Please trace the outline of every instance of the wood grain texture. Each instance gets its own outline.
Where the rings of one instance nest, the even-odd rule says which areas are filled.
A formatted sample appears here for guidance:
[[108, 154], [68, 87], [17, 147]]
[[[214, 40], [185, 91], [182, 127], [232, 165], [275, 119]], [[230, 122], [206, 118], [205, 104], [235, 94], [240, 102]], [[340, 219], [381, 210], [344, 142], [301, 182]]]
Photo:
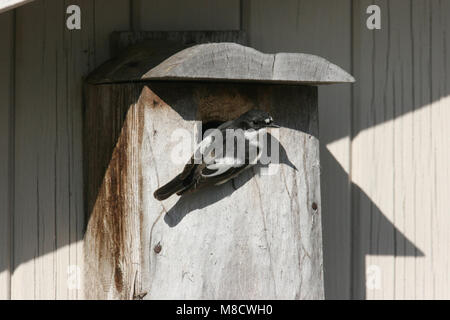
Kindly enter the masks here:
[[[317, 89], [313, 87], [298, 87], [266, 85], [173, 83], [150, 83], [145, 85], [104, 85], [89, 89], [89, 115], [87, 136], [91, 138], [88, 149], [89, 169], [91, 177], [102, 178], [100, 192], [89, 201], [93, 206], [86, 237], [87, 277], [93, 284], [88, 290], [90, 298], [135, 298], [145, 292], [148, 299], [174, 298], [185, 299], [271, 299], [322, 299], [323, 293], [320, 192], [317, 129]], [[200, 120], [210, 114], [218, 120], [228, 120], [237, 104], [242, 112], [257, 107], [269, 111], [283, 127], [278, 138], [283, 147], [276, 175], [265, 175], [258, 169], [244, 173], [232, 183], [181, 198], [172, 198], [162, 203], [155, 200], [152, 195], [155, 190], [182, 168], [182, 164], [176, 165], [166, 159], [176, 142], [167, 138], [171, 130], [183, 128], [193, 133]], [[120, 133], [116, 144], [113, 136], [104, 136], [103, 126], [116, 128], [113, 132]], [[105, 167], [104, 159], [95, 156], [106, 153], [113, 154]], [[132, 103], [116, 97], [135, 97], [137, 92], [141, 96]], [[123, 118], [123, 112], [129, 104], [127, 115]], [[123, 126], [115, 127], [123, 119]]]
[[[17, 37], [22, 40], [17, 42], [16, 95], [15, 196], [14, 229], [14, 272], [12, 278], [12, 299], [56, 299], [56, 285], [55, 281], [56, 269], [55, 257], [53, 253], [56, 249], [55, 237], [56, 205], [53, 182], [55, 178], [55, 138], [53, 134], [56, 129], [55, 118], [47, 115], [55, 115], [56, 97], [54, 88], [57, 73], [56, 58], [58, 50], [56, 38], [59, 36], [52, 22], [55, 18], [56, 2], [51, 7], [49, 1], [39, 1], [18, 9], [17, 16]], [[42, 56], [28, 54], [32, 49], [42, 53]], [[50, 253], [50, 257], [44, 257], [45, 253]], [[29, 72], [29, 70], [39, 70], [39, 72]], [[44, 44], [43, 38], [49, 42]]]
[[169, 57], [197, 43], [226, 42], [245, 43], [245, 34], [238, 31], [186, 31], [182, 32], [113, 32], [112, 37], [113, 52], [118, 55], [102, 65], [93, 73], [89, 75], [88, 82], [93, 83], [106, 83], [126, 81], [133, 79], [141, 79], [148, 71], [162, 63]]
[[[380, 272], [379, 286], [366, 288], [362, 285], [355, 288], [355, 297], [373, 299], [449, 299], [449, 263], [448, 230], [450, 226], [448, 214], [448, 184], [449, 142], [446, 121], [449, 110], [448, 60], [449, 44], [449, 4], [445, 1], [376, 1], [383, 11], [381, 31], [373, 32], [366, 29], [364, 19], [354, 27], [359, 29], [358, 45], [355, 49], [358, 79], [354, 122], [355, 136], [353, 143], [353, 180], [361, 191], [355, 199], [355, 212], [358, 216], [357, 225], [358, 255], [366, 254], [366, 261], [354, 261], [368, 268], [375, 266]], [[360, 1], [355, 14], [362, 14], [371, 1]], [[383, 222], [384, 217], [389, 223]]]
[[[65, 299], [78, 297], [78, 288], [69, 288], [68, 275], [70, 268], [81, 268], [80, 247], [77, 242], [81, 240], [83, 233], [82, 181], [77, 173], [81, 171], [79, 158], [81, 150], [81, 97], [81, 77], [89, 65], [89, 52], [85, 49], [90, 46], [88, 33], [69, 34], [65, 27], [63, 17], [59, 13], [64, 12], [65, 4], [61, 1], [40, 1], [18, 10], [17, 22], [20, 27], [17, 32], [16, 115], [15, 166], [14, 258], [15, 268], [12, 280], [12, 295], [14, 299], [32, 298], [37, 299]], [[71, 2], [87, 9], [91, 2], [87, 1]], [[92, 17], [85, 13], [83, 20], [87, 28]], [[43, 55], [30, 55], [30, 52], [39, 52]], [[71, 66], [74, 63], [79, 65], [74, 71]], [[69, 44], [73, 45], [70, 50], [65, 50]], [[69, 80], [69, 74], [75, 77]]]
[[210, 44], [200, 44], [177, 53], [146, 73], [142, 78], [146, 80], [157, 79], [185, 80], [189, 79], [208, 80], [228, 79], [234, 81], [249, 81], [273, 83], [306, 84], [320, 84], [354, 82], [354, 78], [339, 67], [317, 56], [299, 53], [290, 53], [264, 54], [252, 48], [233, 43], [212, 43]]
[[171, 52], [178, 49], [183, 45], [175, 44], [175, 50], [169, 51], [166, 45], [161, 46], [158, 42], [159, 50], [151, 46], [145, 47], [131, 55], [126, 54], [122, 60], [114, 61], [105, 68], [109, 72], [95, 74], [90, 78], [90, 83], [109, 83], [142, 80], [220, 81], [273, 83], [296, 84], [326, 84], [354, 82], [354, 78], [342, 69], [320, 57], [312, 55], [297, 53], [264, 54], [254, 49], [234, 43], [212, 43], [195, 45], [169, 56], [162, 62], [158, 63], [167, 51]]
[[[87, 63], [90, 69], [110, 58], [109, 38], [112, 31], [129, 29], [130, 21], [130, 8], [128, 0], [61, 2], [43, 0], [22, 8], [20, 14], [24, 16], [20, 21], [18, 32], [15, 36], [21, 49], [19, 62], [28, 68], [28, 76], [42, 87], [54, 83], [53, 91], [57, 98], [52, 98], [47, 91], [30, 90], [27, 97], [22, 96], [32, 80], [26, 82], [23, 71], [21, 75], [21, 108], [18, 121], [19, 151], [20, 155], [26, 158], [37, 152], [41, 144], [47, 144], [42, 153], [48, 149], [48, 144], [43, 142], [53, 140], [59, 155], [53, 171], [62, 181], [51, 182], [51, 175], [47, 178], [49, 182], [48, 186], [40, 191], [41, 204], [30, 205], [37, 197], [34, 169], [28, 170], [26, 174], [16, 173], [16, 179], [20, 178], [20, 186], [15, 189], [20, 195], [15, 202], [21, 202], [19, 215], [20, 232], [18, 237], [35, 238], [39, 237], [48, 239], [57, 238], [56, 242], [60, 244], [69, 238], [73, 241], [78, 237], [83, 218], [77, 215], [83, 204], [79, 191], [81, 187], [80, 135], [81, 127], [79, 103], [81, 96], [79, 85]], [[55, 282], [63, 288], [54, 295], [59, 297], [59, 293], [66, 292], [65, 276], [67, 273], [64, 266], [69, 252], [72, 266], [75, 249], [78, 258], [81, 254], [78, 245], [63, 250], [62, 256], [54, 251], [46, 253], [42, 249], [37, 255], [34, 247], [35, 240], [29, 248], [16, 242], [17, 259], [15, 283], [15, 297], [39, 297], [43, 290], [53, 286]], [[55, 207], [71, 208], [70, 218], [65, 216], [55, 222], [55, 227], [42, 223], [37, 227], [33, 226], [33, 215], [37, 212], [26, 207], [52, 206], [47, 199], [55, 198]], [[80, 4], [82, 11], [82, 31], [75, 31], [62, 39], [64, 20], [64, 7], [70, 4]], [[54, 269], [52, 280], [35, 283], [34, 268], [36, 259], [40, 259], [39, 266], [52, 266], [48, 270]], [[49, 122], [43, 117], [48, 117], [50, 122], [59, 125], [58, 129], [52, 130], [43, 138], [33, 137], [27, 142], [31, 132]], [[29, 158], [20, 161], [19, 168], [27, 167], [33, 161]], [[37, 112], [45, 99], [46, 114]], [[51, 99], [58, 100], [54, 108], [57, 113], [49, 111], [52, 107]], [[39, 61], [39, 57], [43, 57], [53, 48], [57, 51]], [[67, 100], [67, 109], [61, 108], [65, 96]], [[59, 61], [50, 64], [51, 58], [57, 56]], [[71, 160], [66, 160], [66, 166], [62, 160], [68, 154]], [[74, 297], [74, 291], [68, 291], [68, 297]], [[85, 45], [94, 38], [94, 45]], [[53, 297], [51, 288], [48, 292], [48, 297]], [[30, 151], [28, 147], [35, 145], [35, 149]], [[50, 13], [43, 16], [48, 8]], [[70, 227], [65, 224], [70, 219]], [[70, 229], [70, 236], [65, 232]], [[50, 98], [42, 98], [47, 94]], [[66, 201], [70, 198], [70, 206]], [[67, 131], [67, 126], [73, 127]]]
[[84, 274], [86, 299], [132, 299], [140, 287], [143, 266], [141, 262], [140, 230], [142, 215], [139, 205], [142, 195], [139, 172], [132, 174], [136, 168], [136, 157], [139, 153], [140, 130], [138, 121], [127, 120], [141, 115], [132, 113], [125, 118], [128, 110], [138, 98], [139, 89], [131, 85], [87, 88], [88, 99], [86, 112], [85, 135], [85, 162], [88, 209], [90, 215], [88, 229], [85, 238], [85, 266]]
[[[383, 1], [374, 1], [382, 6], [383, 28], [380, 33], [368, 31], [365, 26], [365, 10], [371, 2], [355, 0], [353, 11], [355, 40], [353, 55], [357, 80], [355, 90], [355, 110], [362, 109], [350, 122], [350, 87], [346, 85], [319, 88], [319, 109], [322, 171], [325, 285], [327, 297], [351, 298], [349, 277], [353, 273], [354, 298], [375, 297], [449, 297], [448, 259], [448, 181], [449, 145], [446, 120], [448, 116], [449, 67], [447, 54], [449, 50], [449, 5], [447, 1], [408, 1], [390, 1], [390, 8]], [[333, 1], [285, 0], [281, 6], [276, 0], [244, 1], [243, 24], [250, 38], [250, 45], [264, 52], [302, 52], [320, 55], [349, 71], [351, 63], [351, 15], [350, 0]], [[166, 3], [146, 0], [144, 9], [138, 10], [141, 30], [223, 30], [238, 29], [238, 5], [231, 4], [232, 9], [210, 9], [216, 2], [208, 2], [208, 7], [192, 6], [187, 2], [170, 1]], [[33, 23], [45, 10], [26, 14], [30, 19], [20, 24], [15, 37], [20, 47], [27, 41], [28, 52], [22, 52], [18, 61], [28, 66], [28, 74], [22, 73], [21, 82], [28, 75], [35, 81], [22, 86], [22, 92], [31, 88], [29, 100], [19, 96], [23, 101], [17, 133], [23, 146], [30, 136], [34, 145], [38, 138], [28, 132], [36, 132], [36, 122], [41, 126], [43, 117], [53, 117], [55, 113], [39, 113], [33, 110], [41, 107], [41, 94], [34, 86], [57, 76], [42, 67], [42, 63], [27, 63], [27, 56], [46, 57], [42, 48], [42, 25]], [[110, 58], [110, 32], [128, 29], [132, 22], [128, 0], [95, 0], [95, 27], [84, 28], [84, 18], [82, 33], [87, 32], [95, 39], [95, 46], [86, 48], [93, 59], [90, 70]], [[357, 198], [354, 216], [359, 218], [353, 243], [357, 244], [354, 254], [365, 258], [368, 252], [382, 252], [381, 247], [387, 248], [388, 257], [372, 253], [367, 263], [358, 259], [350, 269], [350, 236], [349, 184], [347, 174], [350, 170], [350, 129], [355, 126], [355, 153], [353, 157]], [[25, 206], [35, 200], [36, 189], [28, 186], [35, 174], [31, 173], [15, 190], [21, 195], [23, 223], [30, 224], [35, 210], [23, 211]], [[382, 265], [384, 277], [382, 289], [366, 292], [366, 266]], [[16, 278], [15, 287], [34, 292], [35, 286], [30, 277]], [[388, 102], [395, 98], [395, 112], [392, 101], [384, 111], [384, 103], [371, 104], [372, 92], [386, 96]], [[387, 43], [390, 43], [388, 90], [377, 88], [385, 83]], [[75, 132], [82, 130], [78, 119], [68, 117], [67, 122], [73, 122]], [[18, 11], [46, 2], [48, 9], [51, 2], [40, 0], [23, 7]], [[396, 246], [378, 245], [379, 239], [385, 237]], [[72, 169], [72, 183], [82, 175], [79, 169]], [[386, 34], [389, 12], [391, 16], [390, 42]], [[77, 146], [73, 151], [73, 160], [82, 156]], [[38, 232], [54, 237], [51, 227]], [[81, 12], [88, 17], [93, 13], [84, 5]], [[82, 200], [72, 200], [71, 206], [83, 206]], [[61, 21], [65, 10], [60, 10], [55, 21]], [[29, 262], [35, 255], [19, 254]], [[64, 42], [65, 50], [72, 50], [72, 43]], [[79, 62], [67, 65], [76, 72]], [[391, 121], [395, 123], [388, 129], [379, 129]], [[25, 146], [20, 152], [25, 158], [29, 155]], [[54, 257], [47, 252], [44, 258], [54, 262]], [[46, 37], [46, 44], [61, 37]], [[60, 81], [55, 91], [66, 90]], [[4, 44], [1, 55], [12, 49]], [[68, 149], [61, 136], [59, 147]], [[65, 119], [65, 113], [60, 110], [58, 119]], [[76, 89], [71, 99], [81, 96]], [[381, 162], [385, 168], [391, 163], [394, 169], [382, 169]], [[47, 187], [49, 193], [55, 193], [55, 187]], [[384, 117], [380, 114], [393, 114], [395, 118]], [[389, 151], [385, 143], [389, 144], [395, 151]], [[392, 224], [398, 228], [400, 234], [393, 230]], [[376, 149], [370, 145], [378, 140]], [[375, 69], [375, 81], [370, 78]], [[369, 154], [376, 156], [374, 160], [369, 159]], [[76, 160], [74, 166], [80, 166], [80, 161]], [[67, 75], [69, 81], [77, 78]], [[382, 218], [387, 211], [388, 220]], [[18, 245], [17, 250], [27, 249]]]
[[83, 299], [82, 283], [83, 253], [82, 240], [86, 226], [84, 206], [82, 140], [83, 97], [81, 95], [84, 77], [95, 65], [93, 50], [97, 36], [93, 33], [95, 20], [94, 2], [87, 0], [65, 1], [65, 7], [72, 4], [79, 5], [83, 12], [83, 32], [72, 32], [65, 30], [63, 48], [68, 48], [65, 52], [63, 63], [61, 67], [61, 82], [66, 81], [65, 87], [60, 89], [61, 93], [65, 93], [65, 98], [57, 112], [58, 131], [56, 132], [58, 151], [57, 155], [60, 160], [57, 164], [56, 171], [59, 178], [56, 182], [58, 212], [60, 212], [57, 227], [57, 234], [58, 248], [67, 243], [63, 250], [59, 249], [57, 253], [57, 299]]
[[[350, 162], [351, 104], [352, 106], [351, 85], [319, 86], [319, 114], [321, 151], [320, 152], [322, 173], [321, 180], [323, 216], [324, 266], [325, 294], [328, 299], [349, 299], [351, 295], [351, 229], [350, 184], [349, 178]], [[334, 1], [324, 0], [286, 0], [281, 6], [279, 1], [271, 0], [244, 0], [242, 16], [243, 20], [243, 28], [249, 40], [249, 45], [263, 52], [302, 52], [321, 56], [350, 72], [352, 64], [352, 41], [351, 34], [352, 14], [351, 1], [347, 0]], [[360, 80], [356, 76], [356, 83]]]
[[0, 15], [0, 42], [4, 44], [4, 49], [0, 50], [0, 82], [0, 150], [2, 150], [0, 157], [0, 300], [10, 299], [11, 295], [11, 288], [10, 288], [12, 256], [11, 249], [12, 226], [11, 189], [11, 178], [12, 160], [11, 156], [13, 136], [13, 124], [10, 122], [13, 117], [13, 96], [14, 86], [13, 82], [14, 52], [14, 13], [11, 12]]
[[[12, 278], [12, 297], [16, 299], [28, 298], [37, 299], [79, 299], [83, 297], [81, 273], [83, 260], [82, 243], [85, 227], [82, 165], [82, 88], [83, 78], [95, 65], [109, 58], [108, 43], [110, 33], [117, 28], [128, 28], [129, 14], [123, 8], [128, 8], [128, 1], [108, 1], [112, 22], [100, 10], [96, 12], [95, 7], [101, 5], [101, 1], [78, 0], [74, 1], [62, 1], [42, 0], [18, 9], [16, 40], [17, 44], [16, 93], [17, 108], [16, 113], [15, 165], [14, 258], [14, 272]], [[70, 31], [65, 28], [65, 8], [70, 4], [79, 5], [82, 11], [82, 31]], [[93, 14], [98, 13], [98, 20]]]

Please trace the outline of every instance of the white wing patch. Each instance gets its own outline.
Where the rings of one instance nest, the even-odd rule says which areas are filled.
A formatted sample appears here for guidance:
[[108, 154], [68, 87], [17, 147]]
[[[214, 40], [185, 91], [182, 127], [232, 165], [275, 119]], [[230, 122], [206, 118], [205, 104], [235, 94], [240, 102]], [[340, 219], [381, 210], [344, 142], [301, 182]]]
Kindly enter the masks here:
[[[245, 165], [245, 160], [246, 156], [244, 154], [237, 157], [227, 157], [215, 158], [212, 164], [207, 165], [207, 169], [215, 172], [208, 174], [200, 174], [204, 177], [212, 177], [219, 176], [225, 173], [232, 168], [241, 167]], [[259, 151], [256, 155], [256, 159], [250, 159], [249, 167], [257, 163], [261, 157], [263, 152], [263, 141], [259, 142], [259, 134], [263, 134], [266, 132], [264, 129], [259, 131], [252, 130], [248, 130], [244, 131], [244, 137], [249, 143], [249, 147], [252, 147]], [[229, 179], [223, 182], [223, 183], [229, 180]], [[245, 151], [248, 152], [248, 150]]]
[[245, 161], [236, 158], [230, 157], [224, 157], [226, 158], [215, 159], [215, 163], [211, 164], [207, 166], [207, 169], [212, 170], [217, 170], [216, 172], [209, 174], [202, 174], [203, 177], [211, 177], [218, 176], [223, 174], [229, 170], [236, 167], [239, 167], [245, 164]]

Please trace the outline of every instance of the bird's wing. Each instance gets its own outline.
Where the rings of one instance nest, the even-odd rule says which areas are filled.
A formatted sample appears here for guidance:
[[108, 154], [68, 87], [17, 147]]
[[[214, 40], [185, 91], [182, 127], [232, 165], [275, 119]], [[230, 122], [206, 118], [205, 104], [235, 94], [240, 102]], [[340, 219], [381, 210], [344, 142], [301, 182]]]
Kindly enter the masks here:
[[180, 179], [183, 180], [187, 179], [190, 175], [194, 174], [194, 172], [197, 168], [197, 167], [203, 163], [203, 155], [208, 153], [208, 152], [213, 146], [213, 142], [214, 140], [210, 134], [209, 136], [205, 137], [199, 144], [195, 152], [192, 156], [189, 161], [185, 166], [182, 172], [179, 176]]
[[180, 181], [181, 180], [184, 180], [188, 178], [190, 175], [195, 169], [197, 165], [193, 161], [193, 157], [192, 157], [190, 162], [186, 164], [183, 170], [179, 176]]
[[226, 122], [225, 122], [218, 127], [217, 129], [220, 130], [226, 129], [230, 127], [233, 123], [233, 121], [231, 120]]
[[[206, 165], [199, 173], [202, 178], [198, 181], [204, 181], [208, 180], [213, 182], [213, 184], [222, 184], [233, 178], [241, 172], [256, 163], [253, 159], [259, 151], [257, 147], [253, 156], [250, 151], [249, 141], [244, 139], [243, 135], [241, 142], [235, 135], [233, 140], [223, 139], [223, 146], [222, 155], [214, 158], [212, 162], [207, 163]], [[233, 143], [234, 154], [227, 154], [227, 143]], [[239, 154], [239, 148], [238, 144], [243, 141], [245, 145], [243, 150], [243, 154]], [[224, 138], [226, 133], [222, 129]]]
[[[226, 139], [226, 130], [230, 126], [224, 124], [220, 130], [223, 138], [222, 147], [222, 155], [214, 149], [218, 145], [214, 145], [214, 138], [211, 136], [206, 137], [200, 144], [197, 150], [197, 154], [193, 156], [180, 175], [180, 179], [184, 180], [188, 187], [180, 193], [185, 193], [209, 185], [219, 185], [225, 183], [238, 175], [246, 169], [256, 164], [255, 158], [260, 151], [257, 147], [255, 153], [250, 152], [249, 140], [245, 139], [245, 135], [241, 137], [245, 142], [245, 146], [243, 154], [238, 154], [239, 146], [238, 148], [239, 140], [236, 135], [233, 140]], [[233, 143], [234, 154], [227, 154], [227, 143]], [[197, 158], [197, 164], [193, 163], [196, 156]], [[204, 160], [209, 156], [208, 163]]]
[[[180, 195], [186, 194], [207, 186], [224, 184], [239, 175], [240, 173], [256, 164], [255, 158], [260, 152], [260, 147], [256, 148], [255, 154], [249, 152], [250, 148], [249, 147], [250, 141], [245, 139], [245, 147], [243, 155], [238, 155], [237, 138], [234, 138], [234, 146], [235, 154], [230, 156], [226, 154], [226, 143], [231, 141], [227, 139], [223, 139], [223, 154], [213, 158], [213, 161], [206, 163], [203, 157], [201, 163], [196, 165], [188, 164], [182, 174], [185, 179], [186, 188], [177, 193]], [[204, 151], [213, 146], [211, 141], [206, 141]], [[224, 129], [221, 129], [224, 138], [226, 137], [226, 133]], [[215, 150], [211, 152], [214, 154]]]

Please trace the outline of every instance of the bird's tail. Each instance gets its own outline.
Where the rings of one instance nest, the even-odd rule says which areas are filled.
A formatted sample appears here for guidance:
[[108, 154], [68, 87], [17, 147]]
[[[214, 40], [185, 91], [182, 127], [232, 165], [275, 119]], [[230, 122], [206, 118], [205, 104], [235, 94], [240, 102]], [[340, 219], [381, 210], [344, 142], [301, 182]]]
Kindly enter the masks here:
[[182, 181], [178, 175], [177, 177], [176, 177], [165, 185], [161, 187], [154, 192], [154, 196], [157, 200], [161, 201], [166, 199], [173, 195], [174, 194], [179, 192], [186, 188], [185, 187], [183, 183], [183, 179]]

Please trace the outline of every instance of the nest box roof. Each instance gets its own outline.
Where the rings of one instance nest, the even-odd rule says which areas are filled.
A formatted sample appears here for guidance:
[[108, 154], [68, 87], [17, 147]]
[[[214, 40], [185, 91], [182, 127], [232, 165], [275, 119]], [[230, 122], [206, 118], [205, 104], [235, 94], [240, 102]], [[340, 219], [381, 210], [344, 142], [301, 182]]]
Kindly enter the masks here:
[[312, 55], [299, 53], [288, 53], [264, 54], [252, 48], [233, 43], [214, 43], [200, 44], [189, 47], [179, 43], [164, 41], [151, 41], [130, 49], [118, 58], [109, 61], [96, 70], [88, 77], [87, 82], [95, 84], [140, 81], [162, 80], [181, 81], [222, 81], [297, 84], [329, 84], [355, 82], [354, 78], [340, 67], [320, 57]]
[[0, 13], [7, 11], [20, 6], [29, 2], [33, 1], [34, 0], [4, 0], [0, 1]]

